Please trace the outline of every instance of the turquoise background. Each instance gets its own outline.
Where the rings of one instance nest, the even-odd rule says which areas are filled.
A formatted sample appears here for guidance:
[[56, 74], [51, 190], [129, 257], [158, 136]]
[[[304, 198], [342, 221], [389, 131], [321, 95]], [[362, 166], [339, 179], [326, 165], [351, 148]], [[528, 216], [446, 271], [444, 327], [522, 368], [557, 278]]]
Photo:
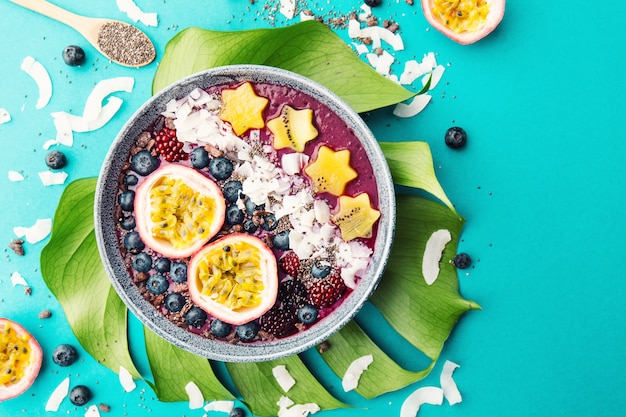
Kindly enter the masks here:
[[[330, 417], [398, 415], [403, 400], [418, 387], [437, 384], [443, 361], [449, 359], [462, 366], [453, 374], [464, 400], [455, 406], [423, 406], [419, 416], [619, 416], [626, 407], [625, 280], [623, 270], [623, 237], [626, 226], [623, 157], [626, 153], [623, 123], [626, 116], [625, 94], [626, 36], [615, 18], [615, 3], [567, 1], [509, 1], [503, 22], [493, 34], [472, 46], [459, 46], [429, 27], [419, 6], [388, 0], [373, 13], [381, 19], [391, 18], [400, 24], [406, 50], [394, 54], [401, 63], [393, 68], [399, 74], [405, 61], [433, 51], [447, 68], [427, 110], [412, 119], [396, 119], [387, 108], [367, 115], [367, 122], [380, 140], [424, 140], [430, 144], [439, 181], [466, 221], [459, 249], [473, 255], [474, 267], [459, 274], [462, 295], [483, 307], [464, 316], [450, 338], [434, 371], [425, 379], [402, 390], [370, 400], [341, 392], [339, 381], [329, 373], [325, 378], [334, 394], [359, 408], [318, 413]], [[141, 69], [123, 68], [100, 57], [73, 29], [4, 1], [0, 2], [0, 106], [8, 109], [14, 120], [0, 127], [0, 239], [7, 244], [13, 237], [13, 226], [30, 226], [38, 218], [52, 217], [64, 186], [43, 187], [36, 173], [45, 170], [43, 143], [55, 135], [50, 111], [81, 112], [87, 95], [98, 80], [119, 76], [134, 76], [134, 92], [115, 94], [125, 101], [120, 112], [107, 126], [90, 134], [74, 134], [74, 147], [64, 148], [70, 160], [68, 181], [95, 175], [117, 130], [150, 94], [151, 81], [167, 41], [186, 26], [223, 30], [280, 26], [286, 21], [270, 10], [277, 2], [238, 0], [136, 1], [143, 10], [160, 14], [157, 29], [141, 25], [157, 45], [157, 62]], [[46, 352], [42, 373], [29, 391], [20, 398], [0, 404], [0, 416], [45, 415], [44, 406], [51, 391], [66, 375], [93, 388], [95, 404], [102, 402], [111, 405], [109, 416], [204, 416], [204, 410], [189, 410], [185, 402], [161, 404], [143, 381], [128, 395], [120, 390], [117, 375], [97, 363], [83, 351], [80, 362], [67, 369], [52, 364], [49, 354], [59, 342], [76, 343], [60, 307], [42, 282], [38, 259], [45, 242], [26, 246], [26, 257], [17, 257], [7, 248], [0, 259], [0, 316], [9, 317], [29, 327]], [[19, 67], [27, 54], [42, 62], [52, 77], [53, 98], [45, 109], [34, 109], [38, 94], [35, 83]], [[60, 1], [56, 3], [78, 13], [129, 21], [112, 0], [88, 2]], [[469, 133], [469, 146], [457, 152], [448, 148], [443, 143], [444, 130], [453, 125], [463, 126]], [[79, 69], [63, 64], [61, 52], [68, 43], [85, 46], [88, 63]], [[358, 0], [331, 0], [306, 5], [317, 14], [358, 9]], [[416, 368], [418, 360], [403, 354], [403, 345], [391, 343], [392, 356], [402, 364]], [[11, 285], [10, 275], [18, 270], [32, 286], [32, 296]], [[140, 337], [130, 339], [141, 371], [147, 372]], [[82, 415], [84, 411], [65, 400], [57, 415]], [[8, 170], [22, 170], [27, 180], [15, 184], [7, 180]], [[49, 320], [38, 320], [38, 313], [46, 307], [54, 313]], [[358, 319], [368, 322], [373, 310], [367, 306]], [[138, 335], [141, 327], [133, 318], [130, 333]], [[347, 30], [336, 30], [347, 41]]]

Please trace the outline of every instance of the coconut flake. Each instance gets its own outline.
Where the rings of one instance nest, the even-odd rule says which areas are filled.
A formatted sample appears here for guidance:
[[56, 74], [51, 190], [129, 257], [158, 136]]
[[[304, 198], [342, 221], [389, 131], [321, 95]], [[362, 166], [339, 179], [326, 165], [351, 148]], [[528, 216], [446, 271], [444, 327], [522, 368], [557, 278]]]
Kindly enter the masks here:
[[8, 122], [11, 121], [11, 117], [10, 114], [7, 109], [3, 108], [0, 108], [0, 124], [3, 124]]
[[443, 391], [443, 395], [451, 406], [452, 405], [462, 402], [462, 398], [461, 394], [453, 378], [453, 373], [456, 368], [461, 366], [451, 361], [447, 360], [444, 364], [442, 371], [440, 375], [440, 381], [441, 387]]
[[25, 286], [23, 287], [28, 287], [28, 283], [26, 281], [19, 272], [15, 271], [11, 276], [11, 281], [13, 286], [20, 285]]
[[119, 381], [125, 392], [129, 392], [133, 391], [136, 387], [136, 383], [134, 381], [132, 376], [128, 370], [127, 369], [120, 365], [119, 370]]
[[34, 244], [46, 238], [50, 234], [52, 226], [52, 219], [48, 218], [49, 219], [38, 219], [33, 226], [29, 227], [17, 226], [13, 230], [17, 237], [25, 237], [28, 243]]
[[55, 144], [60, 144], [68, 146], [73, 146], [73, 139], [72, 126], [69, 118], [67, 113], [61, 112], [55, 112], [51, 113], [56, 131], [56, 135]]
[[185, 386], [185, 390], [189, 398], [189, 409], [198, 409], [203, 407], [204, 403], [204, 398], [202, 393], [198, 386], [192, 381], [191, 381]]
[[[442, 65], [437, 65], [433, 70], [431, 74], [429, 90], [431, 90], [435, 88], [441, 79], [446, 68]], [[425, 86], [428, 81], [428, 77], [423, 77], [422, 82], [423, 86]]]
[[422, 404], [441, 405], [443, 402], [443, 391], [440, 387], [425, 387], [419, 388], [406, 398], [402, 405], [400, 413], [400, 417], [412, 417], [416, 416]]
[[12, 171], [8, 171], [8, 179], [13, 182], [23, 181], [25, 179], [23, 175], [19, 172], [11, 170]]
[[52, 85], [50, 77], [47, 71], [43, 65], [30, 56], [26, 56], [21, 65], [21, 69], [33, 78], [36, 83], [37, 83], [39, 91], [39, 97], [36, 106], [37, 109], [41, 109], [47, 105], [52, 95]]
[[288, 153], [284, 154], [281, 158], [281, 165], [284, 172], [289, 175], [295, 175], [300, 173], [303, 168], [307, 165], [309, 160], [309, 156], [303, 153], [296, 152], [292, 153]]
[[124, 13], [132, 20], [135, 22], [140, 21], [147, 26], [151, 26], [156, 27], [158, 24], [157, 13], [148, 13], [144, 12], [137, 6], [133, 0], [116, 0], [116, 3], [119, 10]]
[[84, 417], [100, 417], [100, 414], [97, 406], [95, 405], [91, 405], [84, 414]]
[[376, 64], [375, 69], [379, 74], [389, 76], [391, 67], [395, 59], [390, 53], [384, 50], [382, 54], [378, 58]]
[[209, 411], [214, 411], [219, 412], [230, 413], [234, 407], [234, 401], [222, 400], [216, 400], [210, 402], [204, 406], [204, 410], [208, 412]]
[[59, 185], [64, 184], [68, 176], [67, 173], [62, 171], [58, 172], [47, 171], [43, 171], [38, 173], [39, 176], [44, 186]]
[[285, 396], [282, 396], [276, 404], [280, 407], [277, 413], [277, 417], [305, 417], [310, 414], [314, 414], [321, 409], [318, 404], [313, 403], [299, 404], [295, 404], [292, 400]]
[[132, 92], [134, 84], [134, 77], [117, 77], [115, 78], [105, 79], [98, 82], [88, 97], [83, 112], [83, 119], [88, 123], [97, 120], [102, 110], [102, 102], [107, 96], [115, 92], [121, 91]]
[[347, 392], [357, 388], [360, 378], [362, 374], [369, 366], [373, 361], [373, 355], [369, 354], [361, 357], [353, 361], [349, 366], [347, 370], [342, 379], [342, 386], [345, 392]]
[[287, 369], [285, 365], [276, 365], [272, 370], [273, 375], [281, 388], [284, 392], [288, 392], [296, 383], [295, 379], [291, 376]]
[[70, 380], [67, 376], [54, 390], [50, 396], [47, 402], [45, 407], [45, 411], [49, 411], [56, 412], [64, 398], [68, 395], [69, 390]]
[[398, 117], [404, 118], [413, 117], [419, 113], [427, 106], [431, 99], [431, 96], [427, 94], [421, 94], [416, 96], [409, 104], [402, 103], [398, 103], [393, 110], [393, 114]]
[[443, 251], [447, 243], [451, 241], [452, 237], [449, 231], [445, 229], [441, 229], [434, 232], [429, 238], [426, 244], [422, 264], [422, 272], [425, 280], [428, 285], [432, 285], [438, 277], [440, 270], [439, 263], [441, 259]]
[[280, 3], [280, 13], [284, 15], [287, 19], [291, 19], [294, 17], [295, 13], [296, 6], [295, 4], [295, 0], [281, 0]]

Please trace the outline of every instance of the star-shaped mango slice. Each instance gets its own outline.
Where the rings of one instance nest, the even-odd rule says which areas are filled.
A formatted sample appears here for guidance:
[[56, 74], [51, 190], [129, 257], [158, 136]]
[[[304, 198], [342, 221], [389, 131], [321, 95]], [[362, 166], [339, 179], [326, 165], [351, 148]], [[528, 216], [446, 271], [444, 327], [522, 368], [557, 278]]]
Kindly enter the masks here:
[[263, 112], [270, 101], [266, 98], [258, 96], [250, 83], [246, 82], [235, 89], [226, 89], [222, 91], [222, 108], [220, 114], [221, 119], [230, 123], [235, 134], [240, 136], [250, 129], [259, 129], [265, 127], [265, 121], [263, 117]]
[[309, 109], [297, 110], [288, 105], [284, 105], [279, 116], [268, 121], [267, 125], [273, 135], [273, 147], [277, 150], [285, 148], [290, 148], [297, 152], [303, 152], [307, 143], [317, 137], [318, 132], [313, 123], [313, 110]]
[[338, 212], [332, 216], [332, 222], [339, 226], [343, 240], [348, 241], [358, 238], [368, 238], [372, 236], [373, 226], [376, 221], [380, 218], [380, 212], [372, 207], [369, 195], [366, 193], [359, 193], [356, 197], [344, 196], [340, 196], [338, 200]]
[[350, 151], [346, 149], [344, 150], [336, 151], [325, 145], [319, 148], [317, 158], [303, 169], [313, 183], [313, 188], [316, 193], [327, 192], [336, 196], [342, 195], [348, 183], [358, 176], [357, 171], [352, 168], [350, 164]]

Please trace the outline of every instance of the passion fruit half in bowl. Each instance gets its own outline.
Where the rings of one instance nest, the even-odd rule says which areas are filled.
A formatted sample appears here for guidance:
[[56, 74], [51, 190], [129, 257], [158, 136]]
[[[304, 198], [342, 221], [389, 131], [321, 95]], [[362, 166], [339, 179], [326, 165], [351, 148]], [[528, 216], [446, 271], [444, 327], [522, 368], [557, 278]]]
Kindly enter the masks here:
[[310, 79], [281, 69], [255, 65], [238, 65], [215, 68], [190, 76], [162, 90], [146, 102], [123, 127], [108, 152], [98, 180], [95, 202], [95, 231], [100, 254], [112, 284], [131, 312], [151, 330], [179, 348], [214, 360], [240, 362], [271, 360], [299, 353], [323, 341], [351, 320], [376, 288], [389, 258], [395, 227], [395, 195], [390, 172], [379, 145], [363, 120], [342, 99]]

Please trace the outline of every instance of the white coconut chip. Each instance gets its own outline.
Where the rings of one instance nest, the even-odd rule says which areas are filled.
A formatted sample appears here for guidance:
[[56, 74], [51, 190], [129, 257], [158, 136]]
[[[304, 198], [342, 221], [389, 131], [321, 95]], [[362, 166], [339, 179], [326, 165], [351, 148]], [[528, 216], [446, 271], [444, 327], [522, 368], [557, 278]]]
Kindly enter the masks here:
[[51, 394], [45, 406], [45, 411], [50, 411], [54, 412], [58, 411], [59, 407], [61, 403], [68, 394], [69, 390], [70, 380], [67, 376], [54, 390]]
[[11, 121], [11, 117], [10, 114], [7, 109], [3, 108], [0, 108], [0, 124], [3, 124], [8, 122]]
[[214, 411], [219, 412], [230, 413], [234, 407], [234, 401], [222, 400], [216, 400], [208, 403], [204, 406], [204, 410], [208, 412], [209, 411]]
[[285, 365], [276, 365], [272, 370], [273, 375], [281, 388], [284, 392], [288, 392], [295, 384], [296, 382], [287, 369]]
[[84, 414], [84, 417], [100, 417], [100, 413], [97, 406], [95, 405], [90, 405], [87, 410]]
[[321, 409], [318, 404], [314, 403], [299, 404], [295, 404], [292, 400], [285, 396], [282, 396], [276, 404], [280, 407], [277, 413], [277, 417], [305, 417], [310, 414], [314, 414]]
[[140, 21], [147, 26], [151, 26], [155, 27], [159, 25], [158, 24], [157, 13], [150, 13], [144, 12], [137, 6], [133, 0], [116, 0], [116, 3], [119, 10], [124, 13], [132, 20], [135, 22]]
[[64, 184], [68, 176], [66, 172], [61, 171], [57, 172], [47, 171], [43, 171], [38, 173], [39, 176], [44, 186], [59, 185]]
[[[430, 83], [429, 90], [433, 90], [437, 85], [441, 79], [446, 68], [442, 65], [438, 65], [432, 70], [430, 78]], [[423, 77], [422, 80], [422, 85], [425, 86], [428, 81], [428, 77]]]
[[136, 383], [134, 381], [132, 376], [128, 370], [127, 369], [120, 365], [119, 370], [119, 381], [121, 385], [125, 392], [129, 392], [133, 391], [136, 387]]
[[104, 99], [111, 94], [119, 91], [132, 92], [134, 84], [134, 77], [114, 77], [116, 78], [105, 79], [98, 82], [91, 92], [86, 101], [83, 113], [83, 119], [88, 123], [97, 120], [99, 116], [103, 106], [102, 104]]
[[52, 95], [52, 83], [49, 74], [43, 65], [30, 56], [24, 58], [20, 68], [35, 80], [39, 90], [39, 96], [35, 108], [40, 109], [46, 106], [50, 100]]
[[427, 284], [432, 285], [438, 277], [440, 270], [439, 263], [441, 259], [443, 251], [448, 242], [450, 242], [452, 238], [450, 232], [445, 229], [439, 229], [430, 236], [426, 244], [422, 262], [422, 273]]
[[20, 172], [11, 170], [12, 171], [8, 171], [8, 179], [13, 182], [23, 181], [25, 179], [23, 175]]
[[51, 113], [56, 131], [56, 136], [55, 143], [64, 145], [69, 146], [73, 146], [73, 139], [72, 126], [69, 118], [67, 114], [62, 112], [55, 112]]
[[419, 388], [406, 398], [402, 405], [400, 413], [400, 417], [412, 417], [416, 416], [422, 404], [442, 405], [443, 401], [443, 392], [442, 388], [429, 386]]
[[306, 21], [315, 20], [315, 16], [312, 14], [306, 13], [302, 11], [299, 15], [300, 19], [301, 22]]
[[303, 153], [296, 152], [292, 153], [288, 153], [284, 154], [281, 158], [281, 165], [284, 172], [289, 175], [295, 175], [300, 173], [303, 168], [307, 165], [309, 160], [309, 156]]
[[185, 386], [185, 390], [189, 398], [189, 409], [198, 409], [204, 407], [204, 398], [202, 393], [198, 386], [192, 381], [191, 381]]
[[376, 64], [375, 69], [379, 74], [388, 76], [390, 74], [391, 66], [394, 62], [395, 58], [388, 52], [385, 49], [378, 58]]
[[19, 272], [15, 271], [11, 276], [11, 281], [13, 286], [20, 285], [25, 286], [23, 287], [28, 287], [28, 284], [21, 274]]
[[440, 375], [440, 381], [441, 387], [443, 391], [443, 395], [451, 406], [452, 405], [462, 402], [462, 396], [453, 378], [453, 373], [457, 367], [461, 366], [451, 361], [447, 360], [444, 364], [442, 371]]
[[353, 361], [349, 366], [344, 375], [342, 379], [342, 386], [345, 392], [347, 392], [357, 388], [360, 378], [362, 374], [369, 366], [373, 361], [373, 355], [369, 354], [361, 357]]
[[393, 110], [393, 114], [398, 117], [404, 118], [413, 117], [419, 113], [427, 106], [431, 99], [431, 96], [427, 94], [421, 94], [416, 96], [409, 104], [402, 103], [398, 103]]
[[279, 8], [280, 13], [284, 15], [287, 19], [292, 19], [294, 16], [296, 7], [295, 0], [280, 0], [280, 10]]
[[33, 226], [29, 227], [25, 227], [21, 226], [14, 227], [13, 231], [18, 238], [25, 237], [27, 242], [33, 244], [38, 242], [46, 238], [50, 234], [52, 227], [52, 219], [48, 218], [49, 219], [38, 219]]

